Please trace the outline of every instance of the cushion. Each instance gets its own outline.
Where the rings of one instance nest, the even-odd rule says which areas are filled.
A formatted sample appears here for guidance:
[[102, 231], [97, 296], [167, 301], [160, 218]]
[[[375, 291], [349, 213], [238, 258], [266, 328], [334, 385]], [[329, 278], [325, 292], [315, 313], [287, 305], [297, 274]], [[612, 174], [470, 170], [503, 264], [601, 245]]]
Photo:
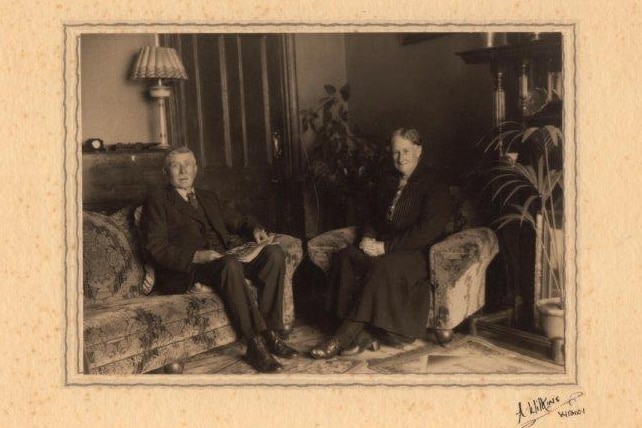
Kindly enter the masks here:
[[143, 268], [133, 249], [125, 230], [109, 217], [105, 215], [93, 212], [83, 212], [83, 288], [85, 303], [90, 305], [96, 303], [139, 296], [143, 275]]
[[154, 269], [152, 265], [146, 262], [142, 244], [142, 239], [139, 227], [142, 210], [142, 205], [137, 207], [129, 206], [121, 209], [110, 216], [111, 219], [122, 228], [132, 248], [136, 259], [143, 267], [144, 275], [140, 290], [141, 294], [148, 295], [152, 292], [154, 281]]
[[[147, 295], [152, 292], [155, 280], [155, 271], [153, 266], [151, 263], [144, 261], [144, 277], [142, 287], [142, 292]], [[133, 215], [134, 219], [134, 224], [140, 238], [140, 224], [142, 213], [143, 207], [142, 205], [135, 208]], [[144, 253], [143, 258], [144, 260]], [[142, 239], [141, 242], [142, 245]]]

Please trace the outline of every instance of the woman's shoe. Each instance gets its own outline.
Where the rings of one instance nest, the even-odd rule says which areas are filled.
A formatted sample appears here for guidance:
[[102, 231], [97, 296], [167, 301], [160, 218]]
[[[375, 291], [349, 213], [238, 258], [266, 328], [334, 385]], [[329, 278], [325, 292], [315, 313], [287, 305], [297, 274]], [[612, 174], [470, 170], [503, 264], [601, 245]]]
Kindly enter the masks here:
[[341, 350], [339, 342], [336, 338], [331, 338], [325, 342], [311, 349], [309, 353], [312, 358], [317, 359], [329, 359], [339, 354], [340, 350]]
[[378, 341], [372, 337], [368, 332], [364, 332], [359, 334], [351, 346], [340, 351], [340, 356], [352, 356], [360, 354], [367, 349], [372, 352], [380, 350], [380, 345]]

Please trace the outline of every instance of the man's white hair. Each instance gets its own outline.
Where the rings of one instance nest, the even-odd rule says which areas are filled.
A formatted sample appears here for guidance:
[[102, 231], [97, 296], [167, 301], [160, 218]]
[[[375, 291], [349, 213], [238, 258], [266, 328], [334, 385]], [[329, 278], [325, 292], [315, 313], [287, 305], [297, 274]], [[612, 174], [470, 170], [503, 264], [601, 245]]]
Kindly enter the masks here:
[[196, 162], [196, 158], [194, 153], [192, 150], [185, 146], [181, 146], [173, 149], [168, 152], [165, 157], [165, 163], [164, 161], [165, 167], [166, 169], [170, 167], [171, 163], [171, 159], [177, 155], [187, 153], [191, 154]]

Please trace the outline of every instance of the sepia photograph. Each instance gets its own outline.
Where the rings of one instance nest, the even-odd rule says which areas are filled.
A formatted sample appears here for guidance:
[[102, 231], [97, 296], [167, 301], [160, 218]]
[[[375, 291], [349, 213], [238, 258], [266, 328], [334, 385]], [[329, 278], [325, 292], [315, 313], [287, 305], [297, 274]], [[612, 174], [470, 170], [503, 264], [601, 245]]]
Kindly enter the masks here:
[[636, 284], [640, 271], [640, 161], [639, 34], [642, 10], [636, 2], [545, 2], [374, 0], [292, 2], [288, 0], [198, 2], [132, 1], [48, 3], [29, 1], [0, 4], [2, 114], [0, 274], [2, 278], [0, 427], [464, 427], [641, 427], [639, 358], [642, 329]]
[[288, 0], [200, 2], [13, 2], [0, 6], [2, 111], [0, 177], [5, 192], [0, 217], [0, 269], [3, 287], [0, 427], [345, 427], [540, 427], [641, 426], [638, 344], [642, 329], [637, 301], [642, 220], [637, 197], [642, 179], [635, 171], [640, 160], [639, 37], [642, 9], [634, 2], [503, 2], [499, 1], [430, 3], [414, 0], [292, 2]]
[[475, 385], [574, 384], [577, 370], [574, 265], [574, 31], [574, 26], [481, 27], [429, 31], [419, 26], [338, 28], [316, 32], [309, 29], [188, 27], [86, 26], [66, 26], [66, 185], [73, 191], [66, 204], [68, 240], [79, 244], [68, 248], [66, 374], [69, 384], [254, 384]]

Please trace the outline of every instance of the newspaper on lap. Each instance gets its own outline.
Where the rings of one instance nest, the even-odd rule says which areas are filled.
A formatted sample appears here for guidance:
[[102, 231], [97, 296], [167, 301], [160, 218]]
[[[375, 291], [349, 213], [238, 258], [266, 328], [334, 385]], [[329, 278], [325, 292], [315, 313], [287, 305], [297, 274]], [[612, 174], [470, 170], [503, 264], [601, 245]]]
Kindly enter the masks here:
[[254, 242], [249, 242], [245, 243], [226, 251], [226, 254], [234, 255], [237, 259], [243, 263], [248, 263], [254, 259], [262, 250], [262, 249], [268, 245], [279, 245], [274, 240], [275, 235], [270, 234], [268, 238], [260, 243]]
[[[234, 255], [241, 263], [248, 263], [254, 259], [262, 250], [262, 249], [268, 245], [278, 245], [278, 243], [273, 241], [275, 236], [272, 233], [268, 238], [260, 243], [254, 242], [249, 242], [242, 244], [227, 251], [225, 254]], [[190, 294], [195, 293], [205, 293], [210, 294], [215, 292], [213, 288], [207, 285], [203, 284], [197, 282], [186, 292]]]

